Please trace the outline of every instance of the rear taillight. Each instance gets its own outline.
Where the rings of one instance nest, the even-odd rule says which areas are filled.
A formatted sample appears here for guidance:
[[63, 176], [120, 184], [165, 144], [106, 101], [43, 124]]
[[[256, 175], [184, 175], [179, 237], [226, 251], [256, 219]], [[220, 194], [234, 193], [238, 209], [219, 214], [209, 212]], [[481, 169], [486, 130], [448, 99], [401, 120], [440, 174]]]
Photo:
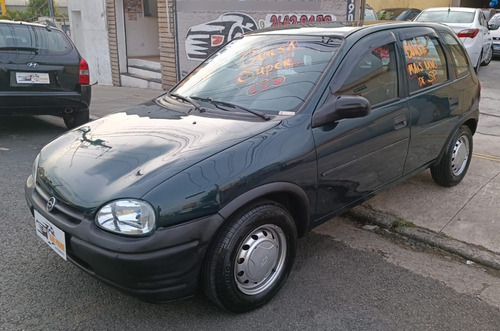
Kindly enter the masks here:
[[475, 38], [478, 33], [479, 33], [479, 29], [464, 29], [458, 33], [458, 37], [461, 38]]
[[79, 84], [90, 84], [90, 80], [89, 67], [87, 62], [83, 59], [81, 59], [79, 66]]

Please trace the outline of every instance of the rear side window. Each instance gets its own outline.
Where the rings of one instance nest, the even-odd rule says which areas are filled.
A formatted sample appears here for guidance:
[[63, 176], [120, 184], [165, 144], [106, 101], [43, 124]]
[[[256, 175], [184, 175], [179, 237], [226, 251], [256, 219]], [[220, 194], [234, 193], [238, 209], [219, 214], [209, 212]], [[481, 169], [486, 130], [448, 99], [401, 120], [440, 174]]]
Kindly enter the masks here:
[[464, 51], [463, 47], [459, 43], [459, 42], [456, 38], [451, 35], [447, 33], [442, 33], [446, 44], [448, 45], [451, 52], [452, 60], [455, 66], [457, 78], [463, 77], [467, 74], [469, 70], [469, 66], [467, 56]]
[[358, 95], [364, 97], [373, 105], [382, 103], [398, 97], [398, 80], [396, 58], [394, 44], [391, 43], [377, 48], [370, 52], [355, 65], [349, 77], [342, 87], [338, 92], [339, 94], [350, 95]]
[[72, 45], [67, 38], [61, 31], [53, 29], [49, 30], [45, 27], [11, 24], [0, 24], [0, 48], [6, 50], [10, 49], [19, 51], [26, 50], [35, 50], [44, 54], [62, 54], [66, 53], [72, 49]]
[[448, 79], [448, 75], [445, 57], [441, 46], [435, 37], [427, 36], [419, 36], [413, 38], [407, 39], [403, 41], [405, 59], [409, 82], [410, 93], [419, 91], [425, 88], [443, 83]]

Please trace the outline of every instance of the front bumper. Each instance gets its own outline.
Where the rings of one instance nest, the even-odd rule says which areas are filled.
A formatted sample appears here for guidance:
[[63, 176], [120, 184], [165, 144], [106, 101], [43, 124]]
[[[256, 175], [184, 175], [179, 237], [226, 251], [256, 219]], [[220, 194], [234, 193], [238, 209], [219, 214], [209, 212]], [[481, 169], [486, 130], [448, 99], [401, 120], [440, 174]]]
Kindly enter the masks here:
[[201, 268], [209, 242], [224, 220], [219, 214], [195, 220], [176, 226], [158, 229], [150, 237], [134, 238], [119, 236], [103, 231], [96, 226], [93, 220], [80, 216], [68, 206], [59, 206], [51, 212], [46, 211], [45, 207], [48, 197], [34, 184], [31, 175], [27, 181], [25, 188], [26, 200], [33, 215], [35, 209], [55, 225], [65, 232], [68, 259], [90, 275], [125, 293], [149, 302], [162, 302], [182, 298], [194, 294], [198, 287]]

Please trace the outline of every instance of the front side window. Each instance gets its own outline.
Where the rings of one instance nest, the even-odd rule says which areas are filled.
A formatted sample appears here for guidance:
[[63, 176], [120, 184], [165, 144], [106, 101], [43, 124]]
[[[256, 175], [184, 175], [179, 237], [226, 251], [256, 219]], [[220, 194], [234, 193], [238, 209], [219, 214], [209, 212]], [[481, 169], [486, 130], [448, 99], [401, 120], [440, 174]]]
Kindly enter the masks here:
[[313, 90], [342, 43], [342, 39], [334, 37], [285, 35], [276, 35], [254, 36], [250, 35], [233, 41], [219, 51], [212, 57], [197, 68], [189, 75], [171, 92], [197, 100], [215, 100], [230, 103], [235, 105], [268, 113], [278, 113], [282, 111], [294, 112], [300, 109], [309, 94]]
[[396, 57], [395, 53], [394, 44], [388, 44], [377, 48], [370, 52], [355, 65], [347, 80], [336, 94], [343, 95], [357, 95], [365, 97], [373, 106], [398, 97], [398, 81]]
[[427, 36], [420, 36], [404, 40], [403, 39], [404, 54], [406, 62], [406, 68], [409, 80], [410, 93], [418, 91], [430, 86], [434, 86], [444, 82], [448, 79], [445, 57], [441, 46], [435, 37]]

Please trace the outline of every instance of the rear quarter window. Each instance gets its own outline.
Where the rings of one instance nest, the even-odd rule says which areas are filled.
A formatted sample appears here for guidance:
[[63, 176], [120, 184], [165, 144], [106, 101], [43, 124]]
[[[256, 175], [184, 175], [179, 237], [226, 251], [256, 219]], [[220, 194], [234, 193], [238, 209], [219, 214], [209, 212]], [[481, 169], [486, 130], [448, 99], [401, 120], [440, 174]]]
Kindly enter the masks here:
[[12, 50], [19, 50], [31, 48], [38, 50], [38, 52], [51, 55], [64, 54], [72, 50], [72, 45], [63, 32], [53, 29], [48, 30], [47, 28], [27, 25], [7, 24], [0, 24], [0, 47], [5, 49], [12, 48]]
[[410, 93], [417, 92], [428, 87], [438, 85], [448, 80], [448, 75], [445, 57], [441, 46], [436, 38], [431, 36], [419, 36], [409, 39], [403, 40], [404, 53], [409, 83]]
[[465, 76], [469, 71], [469, 63], [466, 55], [458, 40], [449, 33], [442, 33], [444, 40], [451, 52], [452, 61], [451, 62], [455, 68], [456, 74], [458, 78]]

